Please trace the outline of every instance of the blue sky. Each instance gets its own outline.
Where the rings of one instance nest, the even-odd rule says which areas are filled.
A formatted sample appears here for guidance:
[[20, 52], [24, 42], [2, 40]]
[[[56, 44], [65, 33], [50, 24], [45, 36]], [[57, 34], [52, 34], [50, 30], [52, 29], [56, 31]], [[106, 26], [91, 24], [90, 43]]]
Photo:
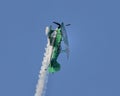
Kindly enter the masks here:
[[119, 7], [120, 1], [118, 0], [58, 0], [0, 0], [0, 45], [0, 58], [0, 96], [34, 96], [36, 86], [38, 78], [39, 71], [45, 50], [44, 49], [46, 46], [47, 40], [44, 31], [46, 26], [51, 25], [53, 21], [63, 22], [67, 23], [71, 23], [71, 26], [66, 28], [67, 30], [70, 46], [70, 57], [68, 61], [63, 53], [59, 56], [59, 61], [62, 67], [61, 71], [53, 75], [50, 75], [47, 90], [46, 96], [120, 96], [120, 50], [120, 11], [119, 13], [120, 5]]

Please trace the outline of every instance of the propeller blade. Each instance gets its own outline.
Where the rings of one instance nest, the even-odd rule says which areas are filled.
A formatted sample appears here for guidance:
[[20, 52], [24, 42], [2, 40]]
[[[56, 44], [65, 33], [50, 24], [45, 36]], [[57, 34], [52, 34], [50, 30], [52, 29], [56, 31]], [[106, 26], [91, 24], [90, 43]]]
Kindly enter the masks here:
[[66, 24], [66, 26], [70, 26], [72, 24]]
[[61, 25], [57, 22], [52, 22], [55, 24], [60, 26]]

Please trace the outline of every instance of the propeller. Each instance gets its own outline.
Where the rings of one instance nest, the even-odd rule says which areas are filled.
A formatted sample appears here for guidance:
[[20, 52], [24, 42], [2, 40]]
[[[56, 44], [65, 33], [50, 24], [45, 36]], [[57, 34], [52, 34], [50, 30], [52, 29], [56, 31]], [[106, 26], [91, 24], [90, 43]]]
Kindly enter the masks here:
[[[62, 27], [61, 26], [61, 24], [57, 22], [52, 22], [57, 25], [58, 25], [58, 28]], [[72, 24], [67, 24], [64, 26], [70, 26]]]

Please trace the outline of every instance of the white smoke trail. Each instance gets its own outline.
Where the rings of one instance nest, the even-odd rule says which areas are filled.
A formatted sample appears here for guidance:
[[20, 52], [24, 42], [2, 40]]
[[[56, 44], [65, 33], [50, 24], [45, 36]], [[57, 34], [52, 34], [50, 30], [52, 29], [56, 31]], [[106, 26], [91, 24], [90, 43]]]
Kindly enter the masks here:
[[49, 65], [50, 61], [50, 59], [52, 52], [52, 46], [50, 46], [49, 39], [48, 40], [47, 48], [45, 48], [45, 52], [46, 51], [44, 55], [44, 57], [42, 63], [41, 69], [39, 73], [39, 78], [38, 83], [36, 87], [36, 92], [34, 96], [44, 96], [45, 95], [45, 91], [48, 79], [48, 73], [47, 69]]

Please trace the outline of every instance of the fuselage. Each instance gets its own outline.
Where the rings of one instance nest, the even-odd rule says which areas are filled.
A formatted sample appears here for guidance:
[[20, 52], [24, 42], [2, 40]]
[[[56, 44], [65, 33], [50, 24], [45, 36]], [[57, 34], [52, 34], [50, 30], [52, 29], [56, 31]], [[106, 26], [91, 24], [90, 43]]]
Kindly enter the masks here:
[[53, 53], [51, 57], [53, 57], [51, 58], [57, 60], [57, 59], [60, 53], [61, 49], [61, 44], [62, 38], [61, 29], [59, 29], [55, 31], [57, 32], [54, 42], [53, 47]]
[[[60, 70], [60, 65], [57, 61], [57, 59], [61, 51], [61, 47], [62, 35], [61, 28], [59, 28], [53, 31], [51, 29], [51, 31], [48, 36], [50, 40], [50, 45], [53, 46], [53, 49], [50, 62], [49, 69], [48, 68], [49, 72], [51, 72], [52, 73]], [[55, 35], [54, 31], [55, 33], [56, 31], [56, 36], [53, 35]]]

